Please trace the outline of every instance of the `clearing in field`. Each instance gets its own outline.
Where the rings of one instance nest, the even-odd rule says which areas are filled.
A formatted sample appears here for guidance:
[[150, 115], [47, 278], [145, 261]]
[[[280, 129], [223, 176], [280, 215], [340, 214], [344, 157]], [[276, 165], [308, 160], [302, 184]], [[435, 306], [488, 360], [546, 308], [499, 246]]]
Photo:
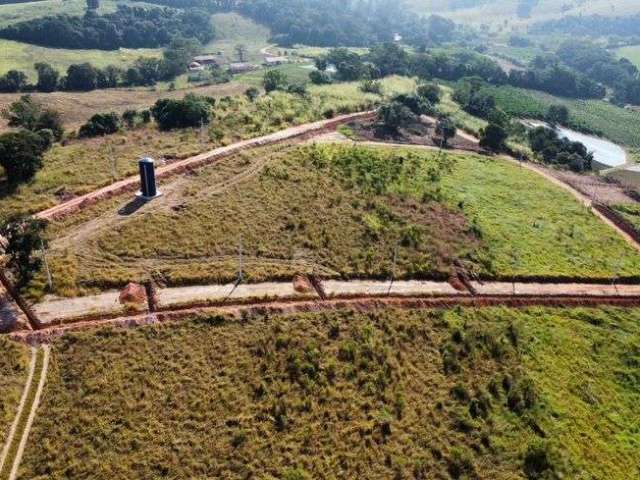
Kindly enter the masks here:
[[634, 438], [640, 419], [638, 414], [639, 310], [536, 309], [516, 310], [493, 308], [476, 310], [422, 311], [383, 310], [374, 313], [338, 312], [237, 319], [203, 316], [182, 324], [69, 335], [55, 343], [47, 388], [30, 440], [20, 473], [21, 479], [72, 478], [255, 478], [309, 479], [314, 478], [487, 478], [496, 479], [555, 478], [604, 478], [620, 480], [638, 476], [640, 448]]
[[50, 260], [58, 293], [74, 295], [89, 287], [107, 288], [155, 276], [173, 285], [224, 282], [236, 280], [238, 248], [242, 244], [246, 282], [292, 278], [295, 273], [316, 273], [329, 278], [389, 278], [397, 250], [397, 277], [446, 279], [458, 268], [491, 279], [584, 279], [635, 278], [640, 267], [640, 254], [565, 191], [532, 172], [498, 158], [411, 149], [368, 148], [342, 145], [312, 146], [255, 150], [233, 157], [164, 184], [165, 197], [130, 215], [116, 213], [130, 200], [128, 196], [106, 202], [52, 226], [53, 250]]

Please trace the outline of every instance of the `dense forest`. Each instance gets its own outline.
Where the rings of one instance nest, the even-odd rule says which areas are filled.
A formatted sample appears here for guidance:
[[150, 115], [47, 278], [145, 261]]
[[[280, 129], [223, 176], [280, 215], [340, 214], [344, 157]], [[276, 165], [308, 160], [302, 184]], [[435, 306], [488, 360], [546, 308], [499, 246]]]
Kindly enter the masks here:
[[237, 11], [270, 28], [274, 35], [274, 40], [283, 45], [301, 44], [319, 46], [367, 46], [377, 43], [392, 40], [397, 34], [402, 36], [404, 41], [413, 45], [430, 45], [452, 40], [457, 26], [451, 21], [439, 16], [418, 17], [411, 13], [402, 0], [256, 0], [249, 2], [238, 0], [151, 0], [149, 2], [176, 8], [201, 8], [212, 12], [225, 11]]
[[207, 14], [198, 10], [179, 10], [163, 8], [143, 8], [118, 5], [117, 12], [105, 15], [99, 15], [89, 10], [85, 16], [72, 16], [66, 15], [48, 16], [18, 23], [0, 30], [0, 38], [19, 41], [48, 47], [74, 49], [92, 49], [113, 50], [121, 48], [154, 48], [167, 45], [175, 36], [192, 37], [204, 43], [213, 38], [214, 33]]

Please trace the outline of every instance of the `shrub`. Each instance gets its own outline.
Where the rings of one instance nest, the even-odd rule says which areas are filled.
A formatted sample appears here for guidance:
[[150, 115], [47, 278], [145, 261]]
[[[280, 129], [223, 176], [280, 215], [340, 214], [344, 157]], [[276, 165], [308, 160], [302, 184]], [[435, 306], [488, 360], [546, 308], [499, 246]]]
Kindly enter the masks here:
[[4, 168], [8, 183], [13, 187], [20, 183], [25, 182], [33, 178], [35, 174], [42, 166], [43, 161], [42, 156], [48, 147], [48, 143], [47, 139], [36, 133], [26, 130], [22, 130], [17, 132], [11, 132], [0, 135], [0, 165]]
[[34, 275], [39, 270], [41, 263], [41, 257], [33, 253], [39, 251], [47, 242], [44, 233], [47, 224], [46, 221], [29, 217], [15, 217], [0, 225], [0, 235], [6, 239], [6, 245], [4, 252], [8, 258], [7, 266], [16, 278], [17, 287], [22, 288], [27, 285]]
[[364, 79], [360, 84], [360, 90], [365, 93], [370, 93], [378, 95], [383, 95], [383, 88], [381, 82], [375, 80], [369, 79]]
[[158, 100], [151, 110], [153, 116], [161, 130], [168, 130], [178, 128], [199, 127], [210, 122], [211, 104], [207, 98], [188, 93], [182, 100], [168, 99], [162, 99]]
[[383, 124], [387, 128], [391, 130], [396, 131], [400, 128], [410, 124], [415, 121], [415, 117], [412, 111], [404, 105], [398, 101], [394, 101], [384, 105], [382, 105], [378, 111], [378, 118]]
[[330, 74], [325, 71], [314, 70], [308, 74], [311, 82], [316, 85], [331, 84], [332, 82], [332, 78]]
[[119, 117], [116, 113], [110, 112], [112, 113], [100, 114], [96, 114], [86, 123], [79, 129], [79, 137], [92, 137], [109, 135], [117, 132], [120, 128], [120, 121]]
[[456, 479], [464, 475], [472, 474], [475, 470], [472, 454], [467, 448], [452, 448], [451, 455], [448, 461], [448, 471], [451, 476]]
[[481, 130], [480, 140], [479, 145], [483, 148], [495, 151], [499, 151], [504, 148], [506, 139], [508, 138], [508, 134], [504, 127], [495, 123], [491, 123]]
[[245, 95], [249, 101], [254, 102], [256, 101], [260, 94], [260, 91], [256, 88], [254, 87], [250, 87], [245, 91]]
[[438, 120], [436, 124], [435, 132], [441, 140], [443, 145], [445, 146], [448, 144], [448, 140], [455, 137], [457, 130], [453, 122], [450, 118], [445, 116], [441, 116]]
[[133, 128], [135, 125], [136, 119], [138, 116], [138, 112], [133, 109], [129, 109], [131, 110], [127, 110], [122, 114], [122, 118], [128, 128]]
[[34, 132], [43, 129], [51, 130], [57, 142], [62, 138], [64, 131], [60, 114], [56, 110], [49, 108], [45, 108], [30, 95], [24, 95], [18, 101], [11, 103], [7, 109], [2, 112], [2, 116], [7, 119], [10, 127], [21, 127]]
[[440, 102], [441, 96], [441, 92], [439, 87], [437, 84], [429, 83], [425, 83], [427, 84], [422, 84], [417, 87], [417, 95], [432, 104], [436, 104]]
[[523, 469], [527, 478], [532, 480], [556, 478], [554, 463], [552, 459], [553, 455], [547, 442], [538, 441], [529, 445], [525, 455]]
[[311, 476], [303, 469], [298, 468], [294, 469], [285, 471], [282, 477], [282, 480], [311, 480]]
[[278, 70], [269, 70], [264, 74], [263, 81], [263, 85], [266, 92], [269, 93], [272, 91], [284, 89], [288, 84], [288, 80], [285, 74]]

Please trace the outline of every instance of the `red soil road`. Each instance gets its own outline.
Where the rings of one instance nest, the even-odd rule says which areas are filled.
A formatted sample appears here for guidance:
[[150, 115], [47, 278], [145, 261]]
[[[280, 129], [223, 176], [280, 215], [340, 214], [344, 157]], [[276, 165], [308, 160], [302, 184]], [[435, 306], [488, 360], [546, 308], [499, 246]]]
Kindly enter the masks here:
[[38, 345], [50, 342], [70, 332], [108, 327], [115, 328], [127, 328], [188, 319], [200, 314], [214, 315], [219, 314], [240, 318], [244, 315], [289, 314], [308, 312], [341, 310], [348, 309], [360, 311], [368, 311], [384, 308], [421, 309], [440, 309], [458, 306], [477, 308], [495, 306], [504, 306], [514, 308], [524, 308], [534, 306], [556, 307], [560, 308], [573, 307], [598, 307], [607, 306], [630, 307], [640, 307], [640, 297], [625, 297], [615, 296], [601, 297], [585, 296], [495, 295], [477, 296], [452, 295], [437, 297], [359, 297], [336, 299], [323, 301], [307, 300], [282, 300], [260, 303], [197, 308], [187, 306], [180, 310], [161, 312], [151, 314], [147, 313], [113, 319], [80, 321], [76, 323], [49, 327], [36, 331], [23, 331], [11, 333], [9, 338], [31, 345]]
[[[366, 118], [375, 112], [369, 111], [344, 115], [329, 119], [290, 128], [264, 136], [246, 140], [223, 147], [161, 167], [156, 170], [156, 178], [160, 179], [181, 173], [191, 168], [198, 168], [245, 149], [275, 144], [281, 142], [328, 130], [334, 130], [337, 126], [359, 118]], [[139, 186], [139, 176], [132, 176], [125, 179], [89, 193], [75, 198], [38, 213], [34, 216], [43, 219], [59, 219], [97, 202], [124, 192], [136, 190]]]

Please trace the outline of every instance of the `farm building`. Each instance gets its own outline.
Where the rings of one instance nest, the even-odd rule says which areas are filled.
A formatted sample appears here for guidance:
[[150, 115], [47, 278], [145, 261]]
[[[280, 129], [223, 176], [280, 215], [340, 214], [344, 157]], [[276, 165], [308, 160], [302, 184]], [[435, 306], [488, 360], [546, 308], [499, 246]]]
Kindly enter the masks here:
[[203, 55], [198, 55], [193, 58], [193, 62], [200, 64], [202, 66], [214, 65], [221, 66], [224, 62], [223, 57], [217, 54], [205, 54]]
[[259, 68], [257, 65], [249, 63], [231, 63], [228, 69], [229, 73], [234, 74], [243, 73], [255, 70]]
[[284, 64], [289, 63], [289, 58], [284, 56], [266, 56], [264, 60], [264, 65], [267, 66], [276, 66]]

